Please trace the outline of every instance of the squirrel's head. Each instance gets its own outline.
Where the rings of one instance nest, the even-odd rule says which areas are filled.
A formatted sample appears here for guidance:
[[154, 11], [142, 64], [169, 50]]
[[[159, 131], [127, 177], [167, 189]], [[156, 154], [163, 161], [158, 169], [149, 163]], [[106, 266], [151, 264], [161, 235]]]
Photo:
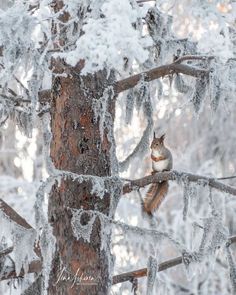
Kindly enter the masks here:
[[151, 145], [151, 149], [159, 149], [164, 146], [164, 144], [165, 134], [164, 134], [160, 137], [159, 138], [155, 136], [155, 131], [154, 134], [153, 139]]

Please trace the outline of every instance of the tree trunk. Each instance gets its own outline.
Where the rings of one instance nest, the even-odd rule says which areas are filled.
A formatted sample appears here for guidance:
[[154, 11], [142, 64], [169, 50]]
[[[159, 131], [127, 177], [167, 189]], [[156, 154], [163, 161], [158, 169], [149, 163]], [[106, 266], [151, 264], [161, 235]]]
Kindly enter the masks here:
[[[68, 177], [55, 184], [50, 193], [48, 217], [53, 229], [53, 233], [56, 239], [56, 250], [49, 282], [48, 294], [56, 295], [89, 294], [108, 294], [111, 281], [109, 274], [111, 265], [110, 242], [111, 231], [108, 232], [105, 241], [106, 245], [101, 250], [101, 221], [97, 216], [93, 224], [89, 243], [81, 237], [77, 240], [72, 230], [71, 221], [73, 214], [72, 209], [96, 210], [108, 216], [111, 204], [109, 190], [102, 199], [91, 193], [92, 185], [91, 178], [79, 182]], [[99, 130], [99, 123], [94, 119], [93, 102], [101, 97], [106, 86], [113, 82], [108, 80], [106, 71], [101, 71], [93, 75], [80, 76], [81, 64], [73, 68], [57, 61], [54, 70], [55, 77], [53, 81], [51, 108], [51, 128], [53, 137], [51, 144], [51, 157], [57, 169], [69, 171], [81, 175], [92, 175], [102, 177], [111, 176], [111, 158], [110, 153], [112, 146], [109, 139], [108, 131], [105, 127], [102, 141]], [[91, 215], [83, 211], [80, 219], [81, 225], [86, 226], [91, 219]], [[108, 113], [114, 121], [115, 99], [109, 101]], [[57, 75], [65, 72], [67, 77]]]

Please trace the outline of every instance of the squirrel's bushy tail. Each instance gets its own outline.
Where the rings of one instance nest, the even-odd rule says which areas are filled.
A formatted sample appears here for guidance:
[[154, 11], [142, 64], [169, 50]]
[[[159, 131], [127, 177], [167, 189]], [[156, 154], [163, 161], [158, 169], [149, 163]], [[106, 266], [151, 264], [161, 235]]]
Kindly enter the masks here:
[[158, 208], [161, 204], [168, 191], [168, 181], [162, 181], [164, 182], [157, 183], [153, 183], [150, 187], [148, 191], [145, 196], [143, 203], [143, 209], [147, 214], [152, 215], [153, 212], [158, 209]]

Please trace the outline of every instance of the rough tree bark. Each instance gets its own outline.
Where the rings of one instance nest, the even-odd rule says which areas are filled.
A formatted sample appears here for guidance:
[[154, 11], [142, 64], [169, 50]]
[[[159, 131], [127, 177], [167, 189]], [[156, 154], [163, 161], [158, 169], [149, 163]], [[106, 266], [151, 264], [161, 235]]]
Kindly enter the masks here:
[[[51, 144], [51, 157], [57, 169], [65, 170], [82, 175], [111, 176], [111, 159], [110, 154], [111, 144], [108, 138], [108, 129], [104, 130], [103, 140], [101, 140], [98, 122], [95, 122], [92, 104], [94, 99], [99, 99], [102, 95], [105, 88], [112, 83], [107, 77], [107, 73], [103, 71], [85, 77], [79, 75], [81, 64], [73, 68], [57, 61], [54, 69], [54, 74], [67, 73], [67, 77], [60, 77], [56, 75], [53, 80], [51, 110], [51, 128], [53, 137]], [[82, 239], [77, 240], [73, 234], [71, 226], [72, 211], [68, 208], [82, 208], [86, 210], [97, 210], [108, 216], [110, 205], [110, 197], [108, 192], [103, 199], [91, 194], [92, 181], [84, 181], [80, 183], [68, 178], [56, 184], [52, 189], [49, 200], [48, 218], [52, 225], [56, 241], [56, 251], [49, 282], [49, 294], [59, 294], [63, 295], [70, 294], [108, 294], [109, 286], [112, 282], [109, 276], [110, 256], [110, 238], [109, 233], [106, 242], [108, 251], [101, 250], [101, 226], [99, 218], [95, 219], [91, 236], [90, 243], [86, 242]], [[115, 106], [115, 100], [111, 100], [108, 110], [113, 121]], [[80, 222], [85, 225], [89, 220], [89, 216], [84, 212]], [[82, 278], [81, 284], [76, 284], [72, 287], [75, 277]], [[58, 279], [63, 271], [63, 276]]]

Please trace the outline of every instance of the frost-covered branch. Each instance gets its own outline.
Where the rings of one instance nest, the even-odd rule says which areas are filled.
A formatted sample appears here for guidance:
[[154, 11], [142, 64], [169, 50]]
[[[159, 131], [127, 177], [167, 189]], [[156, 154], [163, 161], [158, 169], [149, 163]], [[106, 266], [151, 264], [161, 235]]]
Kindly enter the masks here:
[[31, 96], [29, 95], [29, 91], [27, 87], [25, 87], [25, 85], [17, 78], [19, 77], [15, 77], [17, 76], [13, 74], [13, 76], [16, 81], [20, 86], [23, 90], [24, 88], [24, 90], [27, 95], [27, 97]]
[[[195, 67], [191, 67], [187, 65], [181, 64], [180, 63], [187, 60], [202, 60], [206, 61], [215, 57], [211, 56], [205, 56], [189, 55], [180, 57], [172, 63], [167, 65], [157, 67], [153, 69], [143, 72], [121, 80], [115, 83], [114, 88], [115, 93], [119, 93], [129, 89], [137, 85], [142, 78], [145, 82], [149, 82], [156, 79], [172, 74], [176, 73], [180, 73], [194, 77], [198, 77], [209, 73], [209, 71], [205, 69], [200, 69]], [[50, 89], [39, 91], [39, 101], [41, 102], [50, 97], [51, 92]]]
[[[5, 267], [1, 270], [0, 281], [22, 277], [26, 274], [23, 269], [23, 267], [20, 273], [20, 274], [17, 275], [16, 272], [14, 265], [9, 266], [9, 265], [7, 266], [3, 266]], [[40, 260], [34, 260], [29, 264], [29, 268], [27, 272], [27, 274], [30, 273], [38, 273], [40, 272], [42, 268], [42, 264]]]
[[153, 175], [149, 175], [139, 179], [135, 180], [130, 180], [130, 182], [124, 185], [123, 190], [123, 194], [125, 194], [137, 189], [144, 187], [152, 183], [159, 182], [167, 180], [171, 180], [180, 181], [187, 178], [189, 182], [197, 182], [204, 183], [210, 186], [211, 187], [223, 192], [236, 196], [236, 187], [229, 186], [222, 183], [215, 178], [198, 175], [184, 172], [180, 172], [173, 170], [174, 171], [163, 172], [157, 173]]
[[[11, 207], [5, 202], [1, 199], [0, 200], [0, 211], [2, 211], [9, 219], [9, 220], [14, 222], [24, 228], [29, 230], [34, 228], [22, 217]], [[35, 243], [34, 248], [35, 253], [40, 257], [41, 256], [41, 252], [39, 247], [38, 244]], [[9, 249], [8, 247], [9, 252], [7, 250], [5, 254], [4, 253], [4, 251], [0, 252], [0, 257], [4, 255], [5, 255], [9, 254], [13, 249], [14, 248], [10, 247]], [[10, 248], [13, 248], [12, 249], [10, 252], [10, 250]]]
[[[134, 278], [139, 278], [147, 276], [147, 268], [143, 268], [137, 270], [125, 273], [120, 274], [113, 277], [113, 284], [116, 284], [131, 280]], [[169, 268], [173, 267], [182, 263], [182, 256], [181, 256], [174, 258], [159, 264], [158, 267], [158, 272], [163, 271]]]
[[[144, 277], [147, 275], [147, 268], [144, 268], [125, 273], [120, 274], [113, 277], [113, 284], [116, 284], [131, 280], [135, 278], [139, 278]], [[176, 266], [182, 263], [182, 256], [179, 256], [161, 263], [158, 266], [158, 272], [160, 272], [172, 267]], [[16, 275], [14, 267], [7, 266], [4, 270], [0, 278], [0, 281], [24, 276], [24, 272], [23, 269], [19, 276]], [[38, 273], [41, 271], [42, 267], [41, 261], [37, 260], [30, 262], [28, 273]], [[228, 240], [230, 244], [235, 243], [236, 241], [236, 236], [231, 236]]]
[[166, 65], [161, 66], [129, 77], [116, 82], [114, 86], [114, 90], [117, 94], [124, 91], [129, 89], [137, 85], [140, 81], [142, 78], [145, 82], [149, 82], [154, 80], [165, 76], [168, 75], [176, 73], [180, 73], [191, 76], [196, 77], [198, 77], [209, 74], [209, 71], [205, 69], [201, 69], [194, 67], [190, 67], [190, 66], [173, 62], [173, 63]]
[[0, 258], [9, 254], [13, 251], [13, 247], [12, 246], [5, 249], [0, 251]]
[[[139, 278], [147, 276], [147, 268], [143, 268], [137, 270], [120, 274], [113, 277], [113, 284], [116, 284], [121, 283], [126, 281], [130, 281], [135, 278]], [[160, 272], [170, 268], [178, 265], [182, 263], [182, 256], [179, 256], [161, 263], [158, 266], [158, 272]], [[231, 244], [236, 242], [236, 236], [233, 236], [228, 239], [228, 242]]]

